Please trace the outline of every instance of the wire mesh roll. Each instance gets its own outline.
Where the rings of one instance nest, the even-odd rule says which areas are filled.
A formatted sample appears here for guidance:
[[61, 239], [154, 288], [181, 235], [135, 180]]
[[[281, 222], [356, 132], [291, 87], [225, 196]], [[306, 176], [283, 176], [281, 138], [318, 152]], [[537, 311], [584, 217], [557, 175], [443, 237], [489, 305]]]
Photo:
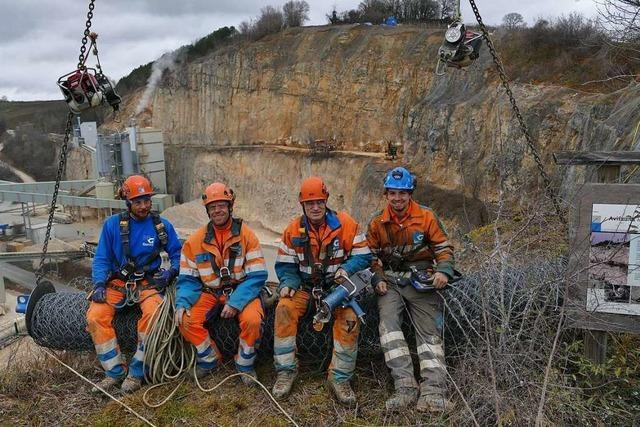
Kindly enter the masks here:
[[[86, 299], [87, 293], [53, 293], [43, 296], [35, 307], [32, 319], [32, 336], [37, 344], [51, 349], [81, 351], [93, 350], [93, 343], [87, 330], [86, 315], [89, 303]], [[331, 346], [331, 324], [326, 325], [322, 332], [315, 332], [312, 327], [313, 310], [309, 310], [299, 324], [298, 342], [300, 353], [315, 359], [324, 359]], [[114, 324], [121, 349], [126, 352], [135, 352], [137, 337], [137, 321], [142, 314], [137, 306], [119, 310], [114, 317]], [[223, 354], [227, 356], [233, 355], [237, 351], [239, 328], [236, 319], [223, 319], [217, 316], [206, 325]], [[361, 327], [360, 344], [363, 351], [379, 349], [377, 330], [378, 317], [374, 297], [368, 296], [360, 302], [367, 313], [367, 323]], [[266, 307], [262, 338], [259, 350], [260, 354], [272, 354], [273, 345], [274, 307]]]
[[[453, 348], [474, 340], [471, 330], [482, 322], [483, 310], [487, 310], [487, 316], [499, 317], [505, 300], [513, 312], [510, 327], [518, 327], [525, 319], [519, 318], [518, 313], [530, 309], [532, 305], [538, 305], [540, 310], [553, 309], [554, 303], [562, 299], [560, 279], [566, 266], [562, 259], [555, 262], [503, 269], [487, 266], [457, 282], [448, 290], [440, 292], [446, 307], [445, 314], [445, 342]], [[92, 341], [86, 329], [86, 312], [89, 305], [84, 292], [72, 293], [54, 293], [43, 296], [34, 309], [32, 320], [32, 335], [37, 344], [53, 349], [82, 351], [93, 349]], [[297, 342], [301, 360], [326, 360], [331, 350], [331, 322], [320, 333], [312, 329], [313, 309], [309, 309], [299, 324]], [[361, 355], [378, 354], [380, 350], [378, 331], [378, 313], [375, 295], [368, 294], [359, 299], [366, 316], [366, 323], [360, 326], [359, 351]], [[223, 319], [215, 315], [213, 320], [206, 325], [222, 353], [229, 357], [237, 351], [239, 327], [236, 319]], [[121, 350], [128, 352], [135, 351], [137, 338], [136, 323], [140, 316], [139, 307], [120, 310], [113, 319]], [[275, 306], [265, 307], [265, 318], [261, 342], [258, 353], [263, 356], [272, 354]], [[403, 329], [408, 341], [413, 343], [414, 335], [405, 315]], [[484, 305], [481, 300], [484, 292]]]

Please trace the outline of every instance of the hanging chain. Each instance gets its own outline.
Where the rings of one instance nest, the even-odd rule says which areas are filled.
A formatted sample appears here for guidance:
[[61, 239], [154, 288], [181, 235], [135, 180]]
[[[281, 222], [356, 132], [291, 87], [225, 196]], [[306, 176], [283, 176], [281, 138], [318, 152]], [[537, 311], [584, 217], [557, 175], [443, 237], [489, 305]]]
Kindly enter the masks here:
[[95, 0], [90, 0], [88, 13], [87, 14], [86, 27], [83, 34], [82, 42], [79, 56], [78, 69], [83, 70], [85, 67], [85, 63], [87, 59], [88, 55], [85, 55], [87, 50], [86, 45], [88, 41], [90, 34], [90, 30], [92, 23], [93, 13]]
[[521, 114], [509, 85], [505, 70], [486, 28], [474, 0], [469, 0], [474, 13], [488, 48], [492, 56], [501, 80], [503, 86], [508, 96], [528, 146], [533, 156], [543, 181], [547, 195], [551, 199], [558, 218], [562, 224], [566, 227], [567, 221], [559, 202], [558, 197], [552, 187], [551, 181], [544, 168], [541, 158], [530, 134], [527, 126]]
[[[61, 149], [55, 183], [49, 213], [45, 237], [44, 239], [40, 262], [38, 268], [35, 273], [36, 277], [36, 286], [40, 283], [45, 274], [44, 268], [50, 237], [61, 180], [65, 170], [67, 157], [68, 144], [73, 128], [73, 122], [74, 114], [69, 112], [67, 118], [65, 129], [65, 135]], [[86, 58], [86, 46], [90, 33], [91, 21], [93, 17], [93, 13], [95, 0], [90, 0], [86, 23], [86, 27], [83, 35], [78, 64], [78, 69], [82, 71], [85, 67]]]

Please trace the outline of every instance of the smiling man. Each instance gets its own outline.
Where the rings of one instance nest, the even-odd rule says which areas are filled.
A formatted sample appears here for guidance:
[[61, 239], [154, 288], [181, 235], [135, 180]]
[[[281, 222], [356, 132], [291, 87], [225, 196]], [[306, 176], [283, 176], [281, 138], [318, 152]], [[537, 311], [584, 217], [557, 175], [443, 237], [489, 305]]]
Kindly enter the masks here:
[[[104, 223], [92, 267], [92, 275], [94, 287], [87, 315], [88, 330], [94, 342], [97, 354], [107, 376], [97, 385], [106, 390], [114, 388], [121, 382], [123, 392], [132, 392], [140, 388], [144, 373], [144, 343], [149, 322], [163, 298], [163, 291], [178, 273], [179, 268], [181, 244], [173, 227], [168, 221], [151, 211], [153, 190], [150, 182], [144, 176], [132, 175], [125, 180], [122, 187], [122, 194], [126, 200], [128, 211], [110, 217]], [[112, 321], [117, 310], [139, 303], [143, 315], [138, 322], [138, 341], [137, 350], [128, 368], [121, 355]], [[170, 270], [160, 269], [161, 261], [160, 254], [163, 250], [168, 253], [171, 264]]]
[[257, 378], [254, 368], [256, 349], [261, 337], [264, 314], [259, 294], [267, 279], [267, 270], [258, 239], [252, 230], [239, 219], [232, 216], [236, 194], [224, 183], [213, 183], [205, 189], [202, 199], [210, 221], [192, 234], [184, 244], [180, 262], [180, 273], [177, 284], [175, 321], [185, 339], [197, 348], [196, 377], [202, 378], [211, 372], [221, 360], [221, 354], [204, 325], [206, 321], [215, 319], [218, 315], [226, 319], [237, 318], [240, 328], [239, 345], [235, 361], [238, 372], [245, 373], [241, 377], [243, 383], [253, 386], [254, 382], [249, 376]]
[[[446, 370], [443, 345], [440, 335], [442, 320], [441, 297], [433, 290], [427, 290], [421, 283], [427, 273], [432, 279], [433, 288], [442, 289], [454, 275], [454, 265], [453, 248], [449, 242], [445, 231], [433, 211], [416, 203], [412, 197], [416, 180], [406, 168], [398, 167], [388, 172], [384, 180], [384, 193], [388, 206], [369, 223], [367, 238], [374, 256], [372, 284], [378, 296], [378, 304], [380, 316], [379, 333], [386, 363], [394, 380], [395, 392], [386, 402], [387, 411], [398, 411], [410, 405], [418, 399], [417, 409], [421, 411], [442, 411], [447, 403], [444, 394]], [[409, 349], [401, 328], [402, 314], [405, 308], [411, 317], [416, 330], [418, 358], [420, 362], [420, 399]]]
[[[296, 342], [298, 323], [313, 303], [317, 304], [343, 276], [349, 276], [368, 267], [371, 261], [371, 254], [364, 234], [360, 231], [358, 223], [345, 212], [336, 212], [326, 207], [329, 193], [321, 177], [310, 177], [303, 181], [298, 198], [303, 210], [304, 215], [293, 220], [284, 231], [275, 266], [279, 282], [279, 301], [276, 308], [274, 334], [274, 362], [278, 377], [273, 387], [273, 394], [277, 399], [287, 396], [290, 392], [297, 373]], [[334, 310], [333, 337], [333, 353], [328, 375], [328, 385], [341, 404], [355, 404], [356, 397], [349, 383], [356, 365], [359, 322], [355, 312], [350, 308], [339, 307]]]

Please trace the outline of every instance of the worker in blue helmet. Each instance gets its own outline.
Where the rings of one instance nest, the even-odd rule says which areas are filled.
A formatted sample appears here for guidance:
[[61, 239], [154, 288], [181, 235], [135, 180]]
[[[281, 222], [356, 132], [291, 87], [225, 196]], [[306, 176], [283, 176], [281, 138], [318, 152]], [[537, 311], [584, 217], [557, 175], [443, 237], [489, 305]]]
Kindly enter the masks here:
[[[390, 411], [400, 411], [417, 402], [416, 408], [422, 412], [443, 411], [448, 404], [445, 395], [446, 370], [441, 332], [443, 315], [440, 296], [433, 289], [443, 289], [454, 276], [453, 248], [442, 225], [432, 210], [418, 204], [412, 197], [416, 186], [415, 178], [406, 168], [396, 167], [387, 173], [384, 179], [384, 196], [388, 202], [386, 208], [372, 219], [368, 227], [367, 239], [374, 257], [371, 269], [374, 273], [372, 283], [378, 296], [379, 320], [379, 335], [386, 363], [394, 381], [395, 392], [386, 402], [386, 409]], [[416, 381], [410, 352], [401, 327], [404, 309], [410, 315], [415, 329], [417, 353], [420, 364], [420, 384]]]

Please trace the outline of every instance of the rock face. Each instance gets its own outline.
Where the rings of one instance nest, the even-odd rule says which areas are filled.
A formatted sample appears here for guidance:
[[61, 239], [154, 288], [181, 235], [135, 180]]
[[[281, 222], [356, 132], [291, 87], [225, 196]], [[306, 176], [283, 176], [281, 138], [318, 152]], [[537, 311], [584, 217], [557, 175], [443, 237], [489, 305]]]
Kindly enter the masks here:
[[[388, 141], [401, 144], [402, 162], [418, 175], [419, 197], [447, 217], [458, 217], [464, 211], [467, 224], [473, 226], [486, 221], [486, 210], [478, 200], [494, 201], [502, 178], [502, 189], [527, 197], [540, 186], [541, 178], [496, 74], [488, 51], [484, 47], [479, 61], [466, 71], [449, 70], [444, 77], [435, 76], [436, 55], [443, 31], [409, 26], [390, 28], [355, 26], [331, 26], [288, 30], [251, 43], [231, 45], [165, 75], [153, 100], [151, 124], [164, 131], [169, 188], [182, 201], [192, 200], [212, 180], [228, 181], [239, 193], [238, 209], [243, 216], [273, 229], [282, 228], [290, 217], [298, 214], [297, 189], [302, 178], [313, 173], [326, 177], [334, 207], [350, 210], [359, 220], [366, 221], [379, 207], [382, 175], [395, 164], [370, 156], [343, 153], [320, 159], [305, 151], [288, 151], [268, 146], [306, 147], [314, 139], [334, 139], [342, 150], [380, 152]], [[557, 169], [553, 164], [552, 153], [561, 150], [623, 150], [634, 148], [633, 131], [640, 118], [640, 87], [636, 85], [612, 94], [587, 94], [559, 86], [512, 83], [513, 92], [548, 173], [567, 195], [582, 180], [583, 168]]]

